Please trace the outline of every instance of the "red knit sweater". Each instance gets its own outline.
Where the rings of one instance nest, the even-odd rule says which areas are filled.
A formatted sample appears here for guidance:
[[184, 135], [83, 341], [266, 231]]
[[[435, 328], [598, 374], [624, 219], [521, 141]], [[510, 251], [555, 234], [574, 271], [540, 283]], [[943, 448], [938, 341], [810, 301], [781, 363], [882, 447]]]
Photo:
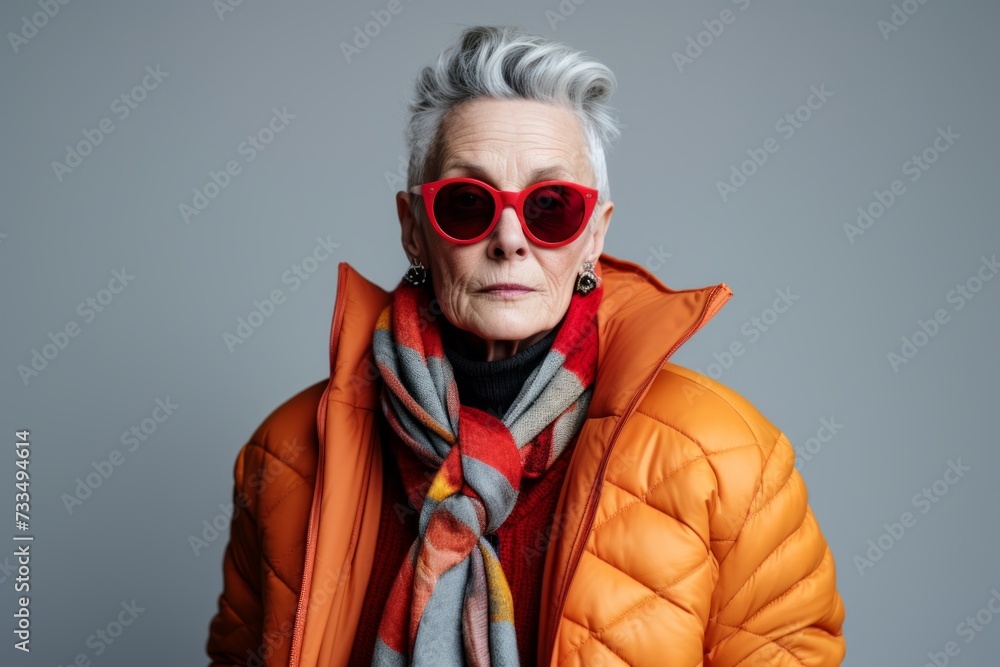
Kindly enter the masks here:
[[[499, 559], [511, 589], [520, 663], [524, 667], [536, 664], [543, 568], [557, 501], [571, 453], [567, 449], [540, 478], [523, 480], [516, 504], [508, 518], [496, 532], [499, 543]], [[417, 535], [418, 514], [408, 503], [400, 472], [400, 466], [420, 465], [416, 459], [377, 412], [380, 421], [384, 476], [384, 488], [376, 550], [377, 558], [367, 590], [349, 664], [360, 667], [370, 667], [382, 612], [393, 583], [404, 559]], [[397, 455], [410, 460], [396, 460]]]

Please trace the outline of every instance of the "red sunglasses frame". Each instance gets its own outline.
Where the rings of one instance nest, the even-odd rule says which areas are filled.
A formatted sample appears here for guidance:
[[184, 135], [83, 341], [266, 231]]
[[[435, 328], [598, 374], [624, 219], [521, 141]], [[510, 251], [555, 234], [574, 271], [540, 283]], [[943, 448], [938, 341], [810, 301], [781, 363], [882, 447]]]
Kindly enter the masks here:
[[[573, 242], [582, 234], [589, 221], [597, 202], [598, 190], [572, 182], [556, 180], [544, 181], [533, 184], [521, 191], [499, 191], [481, 180], [465, 177], [452, 177], [415, 186], [409, 189], [410, 193], [423, 196], [427, 214], [436, 232], [445, 239], [458, 245], [470, 245], [485, 239], [495, 229], [504, 208], [508, 206], [513, 207], [526, 237], [536, 245], [551, 248], [560, 247]], [[568, 187], [578, 192], [583, 196], [584, 206], [584, 215], [579, 227], [570, 238], [559, 242], [549, 242], [541, 240], [532, 234], [524, 217], [523, 205], [528, 196], [538, 188], [553, 185]], [[434, 198], [442, 188], [453, 183], [468, 183], [480, 186], [493, 196], [495, 207], [494, 217], [485, 231], [473, 239], [457, 239], [445, 233], [438, 223], [434, 211]]]

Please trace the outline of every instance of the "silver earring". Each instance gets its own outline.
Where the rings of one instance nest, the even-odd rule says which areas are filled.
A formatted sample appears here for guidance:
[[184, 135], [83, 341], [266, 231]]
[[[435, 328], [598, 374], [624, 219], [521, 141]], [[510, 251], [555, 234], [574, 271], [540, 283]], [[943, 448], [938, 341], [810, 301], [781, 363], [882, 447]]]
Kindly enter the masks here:
[[601, 279], [594, 271], [594, 263], [590, 261], [585, 261], [582, 270], [579, 274], [575, 285], [576, 290], [585, 295], [602, 283]]
[[410, 257], [411, 266], [407, 270], [404, 275], [404, 280], [415, 286], [423, 284], [426, 282], [428, 274], [427, 270], [417, 258]]

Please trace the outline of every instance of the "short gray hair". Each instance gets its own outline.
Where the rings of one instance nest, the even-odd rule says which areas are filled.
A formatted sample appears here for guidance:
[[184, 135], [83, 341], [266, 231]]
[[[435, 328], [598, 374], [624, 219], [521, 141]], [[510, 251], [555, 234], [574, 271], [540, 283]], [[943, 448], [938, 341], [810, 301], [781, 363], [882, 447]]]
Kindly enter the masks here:
[[599, 194], [598, 203], [610, 198], [606, 161], [606, 155], [621, 133], [621, 127], [607, 102], [616, 88], [615, 76], [607, 66], [562, 43], [549, 41], [515, 26], [472, 26], [464, 30], [457, 39], [440, 54], [435, 64], [422, 69], [407, 100], [409, 119], [405, 134], [409, 155], [407, 188], [435, 179], [439, 170], [442, 126], [448, 112], [459, 105], [477, 98], [526, 99], [566, 106], [576, 114], [587, 142], [588, 154]]

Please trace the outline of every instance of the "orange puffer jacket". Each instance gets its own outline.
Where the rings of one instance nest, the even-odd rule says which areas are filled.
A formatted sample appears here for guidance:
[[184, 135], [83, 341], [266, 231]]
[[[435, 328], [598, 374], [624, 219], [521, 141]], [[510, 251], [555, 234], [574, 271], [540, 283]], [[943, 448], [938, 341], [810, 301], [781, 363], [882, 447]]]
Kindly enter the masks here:
[[[672, 291], [641, 267], [603, 254], [597, 268], [606, 288], [598, 314], [598, 371], [587, 417], [574, 447], [550, 533], [536, 545], [544, 568], [538, 665], [647, 665], [687, 667], [838, 666], [845, 655], [843, 603], [837, 591], [834, 560], [812, 512], [787, 437], [739, 394], [710, 379], [666, 360], [733, 295], [725, 283], [700, 289]], [[206, 646], [213, 665], [331, 667], [347, 664], [373, 564], [382, 494], [382, 464], [376, 420], [379, 378], [369, 349], [376, 317], [392, 296], [342, 262], [330, 343], [331, 377], [304, 390], [273, 411], [239, 452], [235, 466], [234, 513], [223, 564], [224, 587]]]

